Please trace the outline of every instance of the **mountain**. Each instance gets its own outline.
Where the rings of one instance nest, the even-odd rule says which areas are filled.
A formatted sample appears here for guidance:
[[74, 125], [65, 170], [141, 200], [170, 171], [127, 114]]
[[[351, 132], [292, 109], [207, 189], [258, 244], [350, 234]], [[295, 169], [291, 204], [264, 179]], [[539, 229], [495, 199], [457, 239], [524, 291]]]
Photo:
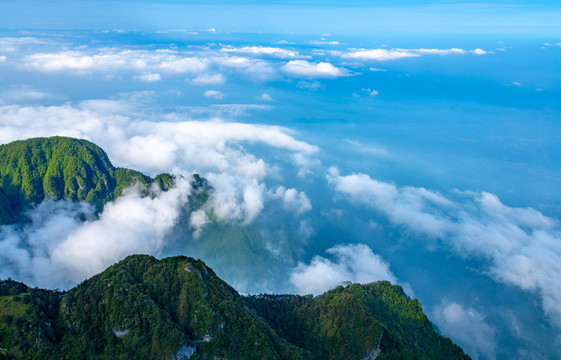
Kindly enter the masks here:
[[[386, 282], [339, 287], [319, 296], [277, 295], [242, 296], [220, 278], [202, 261], [180, 256], [159, 260], [147, 255], [133, 255], [66, 292], [33, 288], [9, 279], [0, 282], [0, 359], [334, 359], [469, 359], [460, 348], [437, 333], [423, 312], [418, 301], [409, 299], [399, 287]], [[176, 178], [166, 173], [151, 178], [135, 170], [113, 167], [106, 153], [92, 142], [64, 137], [28, 139], [0, 146], [0, 225], [26, 221], [25, 211], [48, 198], [90, 202], [100, 212], [105, 204], [117, 198], [125, 187], [138, 183], [144, 186], [158, 186], [165, 191], [174, 185]], [[238, 277], [251, 284], [257, 278], [275, 276], [280, 266], [270, 254], [257, 232], [231, 225], [215, 223], [208, 228], [204, 238], [191, 241], [201, 256], [219, 266], [222, 273], [237, 271]], [[191, 181], [190, 210], [204, 206], [213, 189], [206, 180], [195, 174]], [[255, 258], [263, 259], [260, 264], [255, 264]], [[288, 238], [286, 247], [292, 247]]]
[[469, 359], [457, 345], [437, 334], [423, 312], [419, 303], [406, 297], [401, 288], [385, 282], [339, 287], [320, 296], [272, 295], [242, 296], [218, 277], [202, 261], [180, 256], [159, 260], [147, 255], [132, 255], [65, 293], [51, 290], [34, 289], [12, 280], [0, 281], [0, 359], [281, 359]]
[[[7, 224], [22, 221], [22, 213], [34, 204], [38, 204], [46, 198], [61, 199], [68, 199], [76, 201], [85, 201], [95, 206], [99, 212], [105, 203], [113, 200], [121, 194], [124, 188], [137, 183], [148, 185], [155, 183], [165, 190], [173, 185], [173, 177], [168, 174], [162, 174], [153, 179], [137, 171], [124, 168], [115, 168], [111, 163], [106, 153], [98, 146], [86, 140], [55, 136], [47, 138], [34, 138], [0, 145], [0, 224]], [[206, 181], [196, 175], [193, 180], [194, 188], [208, 187]], [[207, 196], [199, 192], [193, 204], [203, 203]]]

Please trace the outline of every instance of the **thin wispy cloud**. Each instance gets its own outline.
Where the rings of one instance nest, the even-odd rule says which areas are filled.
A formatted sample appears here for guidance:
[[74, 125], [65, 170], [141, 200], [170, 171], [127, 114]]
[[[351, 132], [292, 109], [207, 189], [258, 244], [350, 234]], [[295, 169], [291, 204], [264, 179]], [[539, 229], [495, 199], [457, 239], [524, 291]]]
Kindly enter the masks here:
[[474, 359], [496, 359], [496, 350], [495, 329], [487, 323], [484, 315], [480, 312], [472, 308], [466, 307], [454, 302], [444, 302], [434, 308], [432, 314], [432, 319], [441, 331], [445, 334], [453, 335], [456, 342]]
[[204, 96], [208, 98], [211, 98], [215, 99], [220, 100], [224, 98], [224, 93], [220, 91], [214, 90], [208, 90], [204, 92]]
[[262, 55], [271, 56], [283, 59], [291, 59], [300, 58], [304, 57], [296, 51], [288, 50], [276, 47], [252, 46], [246, 46], [242, 47], [224, 47], [219, 51], [230, 53], [242, 53], [256, 55]]

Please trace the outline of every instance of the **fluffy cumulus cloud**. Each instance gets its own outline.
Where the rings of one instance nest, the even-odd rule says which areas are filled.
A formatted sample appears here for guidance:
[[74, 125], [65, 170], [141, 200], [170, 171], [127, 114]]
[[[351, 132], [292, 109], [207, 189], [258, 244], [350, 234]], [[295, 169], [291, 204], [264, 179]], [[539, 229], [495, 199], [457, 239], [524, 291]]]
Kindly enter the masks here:
[[490, 52], [478, 48], [476, 49], [469, 51], [477, 55], [484, 55]]
[[[23, 225], [23, 229], [19, 229], [18, 225], [4, 226], [0, 227], [0, 271], [2, 277], [11, 276], [34, 285], [47, 287], [69, 286], [103, 270], [108, 266], [130, 254], [143, 253], [158, 255], [166, 244], [167, 236], [174, 227], [180, 217], [188, 207], [188, 195], [191, 190], [189, 182], [184, 178], [177, 178], [176, 187], [165, 192], [153, 187], [150, 196], [143, 196], [139, 188], [131, 188], [121, 197], [105, 206], [99, 218], [95, 217], [93, 208], [89, 204], [66, 201], [44, 201], [29, 213], [31, 223]], [[84, 223], [81, 219], [82, 215], [87, 218]]]
[[443, 303], [433, 309], [432, 319], [441, 331], [445, 334], [453, 335], [455, 341], [474, 359], [496, 359], [495, 351], [496, 347], [495, 336], [495, 330], [485, 322], [485, 315], [471, 308], [467, 308], [455, 302], [444, 303]]
[[496, 195], [485, 192], [457, 192], [456, 196], [462, 197], [461, 201], [452, 201], [440, 194], [423, 188], [409, 187], [398, 187], [393, 184], [378, 181], [365, 174], [340, 175], [337, 169], [331, 168], [328, 177], [329, 182], [337, 192], [343, 194], [353, 201], [374, 209], [385, 216], [394, 224], [406, 227], [408, 230], [429, 238], [438, 239], [462, 256], [488, 260], [489, 266], [482, 271], [495, 280], [529, 291], [538, 293], [541, 297], [543, 310], [554, 326], [561, 329], [561, 281], [558, 275], [561, 271], [561, 237], [558, 223], [532, 208], [514, 208], [503, 204]]
[[304, 192], [298, 192], [295, 188], [287, 189], [283, 186], [280, 186], [272, 193], [273, 197], [281, 199], [283, 203], [285, 210], [292, 212], [298, 215], [310, 211], [312, 208], [311, 202]]
[[341, 244], [327, 250], [327, 253], [333, 257], [333, 260], [319, 256], [315, 256], [309, 265], [303, 263], [299, 263], [290, 276], [290, 280], [299, 294], [320, 294], [330, 289], [349, 281], [355, 283], [368, 283], [381, 280], [387, 280], [395, 283], [397, 279], [390, 270], [388, 264], [378, 255], [373, 253], [369, 247], [363, 244], [355, 244], [345, 245]]
[[280, 68], [286, 74], [296, 77], [311, 78], [309, 79], [318, 78], [336, 78], [350, 75], [348, 70], [343, 68], [337, 67], [327, 62], [312, 63], [304, 60], [291, 60]]
[[[19, 61], [23, 69], [34, 70], [53, 73], [65, 72], [80, 75], [98, 72], [115, 75], [132, 74], [134, 78], [145, 81], [156, 81], [157, 74], [177, 75], [190, 74], [196, 75], [190, 82], [195, 85], [222, 84], [227, 80], [223, 72], [241, 75], [252, 81], [268, 81], [274, 79], [278, 76], [278, 71], [276, 66], [273, 62], [258, 58], [257, 55], [264, 55], [268, 51], [260, 51], [252, 52], [256, 57], [248, 57], [240, 56], [232, 51], [228, 52], [205, 49], [184, 51], [180, 50], [162, 49], [152, 50], [113, 48], [103, 48], [87, 50], [80, 48], [70, 50], [66, 49], [60, 51], [38, 52], [23, 56]], [[285, 53], [274, 52], [275, 48], [270, 48], [273, 54], [277, 57], [284, 54], [291, 59], [293, 54], [289, 52]]]

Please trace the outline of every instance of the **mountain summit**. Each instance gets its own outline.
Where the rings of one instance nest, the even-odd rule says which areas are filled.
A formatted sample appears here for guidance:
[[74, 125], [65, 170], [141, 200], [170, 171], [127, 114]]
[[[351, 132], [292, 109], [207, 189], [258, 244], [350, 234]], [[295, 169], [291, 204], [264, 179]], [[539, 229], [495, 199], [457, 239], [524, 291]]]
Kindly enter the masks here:
[[132, 255], [65, 293], [49, 290], [33, 289], [11, 280], [0, 282], [0, 358], [19, 359], [301, 359], [470, 359], [448, 339], [437, 334], [424, 314], [418, 301], [409, 299], [399, 287], [385, 282], [339, 287], [320, 296], [272, 295], [242, 296], [218, 277], [202, 261], [180, 256], [159, 260], [147, 255]]

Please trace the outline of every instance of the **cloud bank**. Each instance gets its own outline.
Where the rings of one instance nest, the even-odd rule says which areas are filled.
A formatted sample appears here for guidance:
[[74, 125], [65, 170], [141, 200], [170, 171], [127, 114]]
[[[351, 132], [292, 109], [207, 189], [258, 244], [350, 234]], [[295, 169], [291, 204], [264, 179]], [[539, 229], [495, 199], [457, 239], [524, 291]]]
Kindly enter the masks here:
[[561, 271], [561, 233], [556, 222], [532, 208], [515, 208], [504, 205], [495, 195], [485, 192], [466, 192], [456, 194], [462, 198], [461, 202], [450, 200], [440, 194], [423, 188], [409, 187], [398, 187], [393, 184], [378, 181], [364, 174], [340, 175], [337, 169], [331, 168], [328, 177], [329, 182], [336, 192], [343, 194], [353, 201], [371, 208], [384, 215], [395, 225], [403, 226], [408, 230], [417, 234], [441, 241], [462, 256], [486, 260], [489, 264], [488, 268], [483, 269], [484, 273], [497, 281], [518, 287], [524, 290], [538, 293], [542, 300], [542, 307], [550, 322], [557, 328], [561, 328], [561, 281], [558, 275]]
[[[136, 114], [139, 110], [126, 101], [94, 100], [80, 103], [77, 107], [67, 105], [50, 107], [13, 105], [0, 107], [0, 143], [6, 143], [14, 140], [34, 137], [60, 135], [91, 140], [106, 150], [114, 164], [143, 171], [152, 175], [173, 170], [184, 174], [199, 173], [208, 178], [216, 189], [206, 210], [213, 213], [220, 220], [246, 224], [251, 223], [262, 211], [267, 201], [281, 201], [282, 208], [300, 215], [311, 209], [311, 203], [304, 193], [295, 189], [281, 190], [278, 186], [268, 189], [264, 184], [265, 179], [278, 177], [278, 169], [245, 149], [244, 145], [258, 144], [287, 153], [286, 158], [301, 171], [306, 172], [305, 167], [313, 166], [314, 162], [308, 159], [320, 150], [315, 146], [294, 138], [291, 131], [283, 127], [217, 121], [199, 121], [185, 120], [177, 114], [157, 114], [158, 118], [168, 121], [153, 121], [149, 119], [132, 117], [124, 114]], [[195, 231], [202, 229], [204, 224], [200, 219], [193, 219], [192, 224]]]

